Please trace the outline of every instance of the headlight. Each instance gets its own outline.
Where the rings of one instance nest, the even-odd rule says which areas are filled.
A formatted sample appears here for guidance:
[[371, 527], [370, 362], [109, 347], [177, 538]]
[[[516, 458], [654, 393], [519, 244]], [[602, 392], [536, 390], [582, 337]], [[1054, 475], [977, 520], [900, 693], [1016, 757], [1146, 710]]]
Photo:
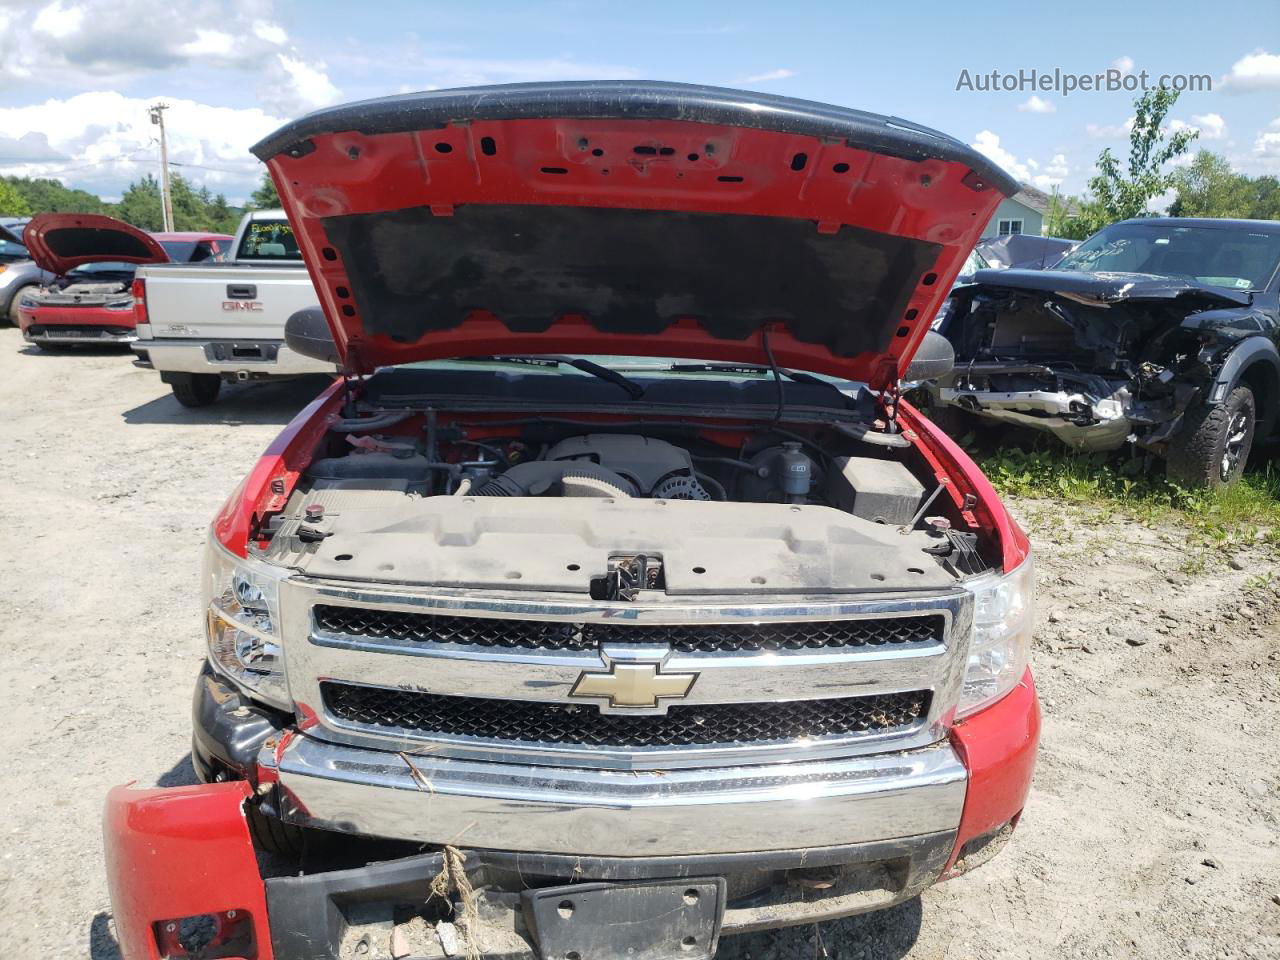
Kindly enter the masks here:
[[995, 702], [1013, 690], [1022, 677], [1028, 663], [1034, 604], [1034, 565], [1029, 555], [1013, 572], [1005, 575], [991, 574], [978, 578], [965, 585], [974, 594], [974, 612], [970, 647], [957, 718], [971, 714]]
[[235, 556], [211, 539], [207, 549], [204, 576], [206, 607], [206, 627], [210, 661], [215, 668], [253, 697], [285, 711], [293, 709], [287, 687], [282, 649], [279, 643], [279, 581], [286, 573], [262, 562]]
[[134, 303], [132, 296], [119, 300], [110, 301], [105, 304], [106, 309], [113, 310], [132, 310]]
[[23, 295], [20, 299], [20, 306], [30, 309], [34, 309], [38, 306], [38, 302], [33, 298], [27, 295]]

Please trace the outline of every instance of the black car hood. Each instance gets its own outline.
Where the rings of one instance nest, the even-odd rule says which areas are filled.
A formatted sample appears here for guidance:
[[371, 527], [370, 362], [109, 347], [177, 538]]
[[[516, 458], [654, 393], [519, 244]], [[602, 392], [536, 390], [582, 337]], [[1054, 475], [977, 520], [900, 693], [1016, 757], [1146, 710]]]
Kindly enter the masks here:
[[1191, 296], [1211, 301], [1221, 305], [1246, 306], [1252, 302], [1252, 292], [1236, 291], [1184, 279], [1136, 273], [1097, 273], [1070, 271], [1010, 269], [1006, 270], [990, 269], [978, 271], [974, 276], [974, 283], [997, 287], [1052, 293], [1082, 302], [1104, 305], [1114, 302], [1140, 300], [1171, 300]]

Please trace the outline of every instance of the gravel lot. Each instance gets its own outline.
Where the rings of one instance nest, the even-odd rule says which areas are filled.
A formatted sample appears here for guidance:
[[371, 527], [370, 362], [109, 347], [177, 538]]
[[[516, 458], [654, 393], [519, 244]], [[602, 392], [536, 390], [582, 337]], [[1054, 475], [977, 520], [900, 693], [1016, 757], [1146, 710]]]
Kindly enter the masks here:
[[[1259, 582], [1280, 573], [1280, 564], [1256, 552], [1202, 565], [1188, 562], [1180, 531], [1074, 514], [1048, 502], [1014, 502], [1038, 550], [1040, 596], [1035, 662], [1045, 713], [1041, 758], [1030, 805], [1010, 847], [990, 864], [892, 911], [822, 927], [724, 940], [725, 957], [1280, 957], [1280, 614], [1275, 591]], [[99, 818], [106, 788], [133, 779], [143, 785], [193, 782], [188, 753], [190, 692], [201, 656], [197, 571], [207, 522], [271, 437], [324, 383], [319, 380], [232, 388], [207, 412], [183, 410], [153, 373], [136, 369], [119, 353], [44, 355], [23, 346], [16, 329], [0, 329], [1, 462], [0, 617], [6, 626], [0, 652], [0, 694], [9, 715], [0, 732], [7, 798], [0, 817], [0, 958], [117, 958], [102, 867]]]

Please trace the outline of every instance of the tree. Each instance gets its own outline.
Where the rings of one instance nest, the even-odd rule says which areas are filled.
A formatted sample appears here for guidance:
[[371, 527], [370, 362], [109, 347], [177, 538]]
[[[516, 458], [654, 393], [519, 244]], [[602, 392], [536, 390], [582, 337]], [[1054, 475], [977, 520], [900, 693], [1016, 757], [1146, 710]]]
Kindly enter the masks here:
[[153, 175], [147, 173], [141, 181], [131, 183], [124, 192], [115, 212], [115, 216], [144, 230], [151, 231], [159, 231], [163, 229], [163, 216], [159, 183]]
[[1098, 173], [1088, 181], [1092, 199], [1086, 203], [1083, 215], [1099, 221], [1093, 229], [1121, 220], [1150, 215], [1149, 202], [1174, 187], [1178, 173], [1165, 171], [1165, 165], [1188, 150], [1191, 143], [1200, 133], [1195, 130], [1183, 130], [1167, 136], [1168, 130], [1163, 125], [1169, 111], [1178, 99], [1178, 92], [1162, 86], [1143, 93], [1135, 102], [1135, 115], [1130, 133], [1130, 146], [1127, 177], [1121, 171], [1121, 164], [1108, 147], [1103, 150], [1097, 161]]
[[1148, 209], [1149, 203], [1175, 186], [1180, 181], [1180, 171], [1165, 171], [1165, 165], [1188, 150], [1199, 131], [1185, 130], [1171, 134], [1162, 124], [1180, 94], [1165, 87], [1158, 87], [1141, 95], [1134, 103], [1135, 115], [1130, 132], [1129, 162], [1126, 175], [1109, 147], [1102, 150], [1097, 162], [1098, 173], [1090, 179], [1087, 193], [1079, 198], [1055, 199], [1046, 215], [1046, 230], [1048, 235], [1074, 239], [1084, 239], [1111, 223], [1130, 218], [1155, 215]]
[[1201, 149], [1190, 166], [1178, 171], [1176, 184], [1177, 196], [1169, 211], [1174, 216], [1267, 219], [1280, 218], [1280, 182], [1273, 175], [1252, 178], [1234, 171], [1225, 158]]
[[264, 172], [260, 186], [252, 193], [248, 205], [248, 209], [269, 209], [281, 207], [281, 201], [273, 181], [269, 173]]
[[0, 180], [0, 215], [17, 217], [30, 215], [31, 211], [30, 207], [25, 199], [21, 194], [12, 184], [5, 180]]
[[51, 212], [96, 213], [107, 212], [110, 206], [98, 197], [83, 190], [69, 189], [57, 180], [49, 179], [34, 179], [23, 177], [2, 177], [0, 181], [11, 187], [22, 197], [31, 213]]

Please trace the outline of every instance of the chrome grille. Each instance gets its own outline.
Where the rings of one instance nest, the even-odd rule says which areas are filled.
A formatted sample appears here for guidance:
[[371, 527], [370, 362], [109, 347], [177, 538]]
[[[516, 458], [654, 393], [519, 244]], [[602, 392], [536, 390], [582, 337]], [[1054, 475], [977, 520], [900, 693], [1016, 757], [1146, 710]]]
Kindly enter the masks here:
[[671, 705], [665, 715], [629, 716], [600, 712], [594, 705], [441, 695], [325, 681], [320, 686], [327, 712], [342, 721], [406, 731], [428, 736], [454, 736], [513, 741], [609, 747], [640, 748], [775, 742], [886, 731], [908, 727], [928, 713], [930, 693], [921, 691], [842, 698], [742, 704], [731, 703]]
[[607, 642], [667, 644], [677, 652], [742, 652], [935, 644], [944, 638], [945, 619], [937, 615], [799, 622], [730, 623], [662, 625], [632, 625], [458, 616], [319, 604], [313, 608], [317, 628], [330, 633], [366, 639], [416, 643], [447, 643], [485, 647], [575, 651], [592, 650]]

